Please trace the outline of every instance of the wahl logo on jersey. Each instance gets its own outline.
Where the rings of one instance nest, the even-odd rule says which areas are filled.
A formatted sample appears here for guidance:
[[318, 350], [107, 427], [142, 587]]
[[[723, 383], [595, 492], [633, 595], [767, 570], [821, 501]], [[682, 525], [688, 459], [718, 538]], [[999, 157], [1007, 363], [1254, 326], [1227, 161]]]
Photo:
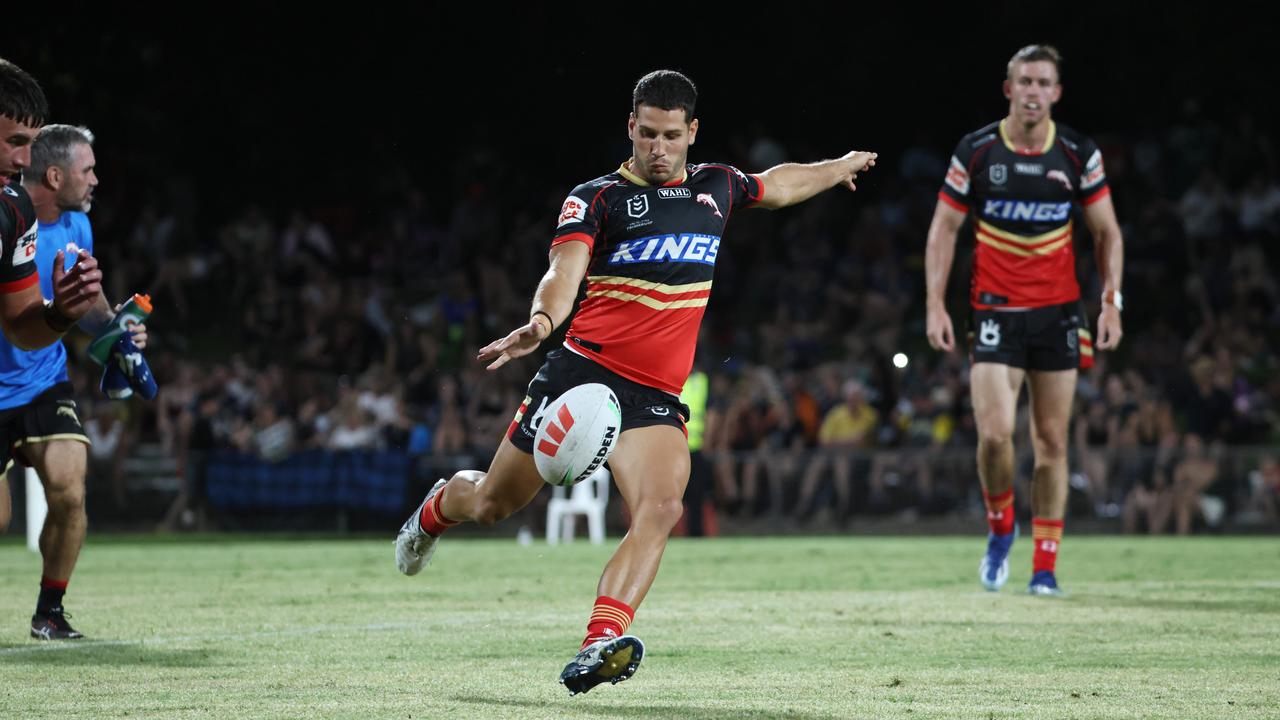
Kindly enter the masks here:
[[659, 188], [657, 192], [659, 199], [687, 199], [692, 197], [690, 189], [685, 187], [677, 187], [675, 188]]
[[709, 193], [700, 193], [697, 197], [697, 203], [705, 204], [712, 208], [715, 216], [723, 218], [723, 217], [713, 196]]
[[997, 185], [1003, 185], [1007, 180], [1007, 166], [1003, 164], [994, 164], [989, 167], [989, 178], [991, 183]]
[[715, 236], [691, 234], [661, 235], [620, 242], [609, 258], [608, 263], [612, 265], [651, 262], [691, 262], [714, 265], [718, 252], [720, 238]]
[[1055, 181], [1063, 185], [1066, 190], [1073, 191], [1074, 189], [1068, 176], [1061, 170], [1055, 169], [1049, 171], [1046, 176], [1047, 180]]
[[643, 217], [649, 210], [648, 196], [641, 194], [628, 199], [627, 206], [627, 211], [629, 216], [635, 218]]
[[558, 222], [558, 228], [572, 222], [579, 222], [584, 221], [587, 207], [587, 203], [578, 197], [571, 195], [563, 203]]

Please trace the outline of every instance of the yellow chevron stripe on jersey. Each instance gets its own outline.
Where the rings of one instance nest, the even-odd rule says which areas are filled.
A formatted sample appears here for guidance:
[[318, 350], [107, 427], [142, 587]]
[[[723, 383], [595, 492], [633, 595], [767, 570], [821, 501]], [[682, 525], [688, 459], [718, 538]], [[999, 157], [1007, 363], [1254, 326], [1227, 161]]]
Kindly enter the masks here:
[[[643, 187], [649, 187], [651, 184], [637, 175], [628, 168], [634, 160], [633, 156], [619, 166], [618, 173], [631, 183]], [[687, 168], [682, 168], [679, 183], [668, 182], [663, 185], [677, 184], [682, 183], [687, 179]]]
[[646, 295], [628, 293], [616, 290], [604, 291], [593, 291], [589, 290], [586, 297], [605, 297], [627, 301], [636, 302], [656, 310], [671, 310], [706, 306], [708, 302], [708, 297], [702, 297], [672, 301], [662, 301]]
[[1033, 245], [1057, 239], [1064, 233], [1070, 234], [1074, 227], [1070, 220], [1064, 225], [1044, 233], [1033, 236], [1026, 236], [1000, 229], [982, 220], [978, 220], [978, 231], [988, 235], [994, 239], [1007, 241], [1024, 245]]
[[999, 241], [980, 233], [976, 235], [977, 241], [1005, 252], [1018, 256], [1027, 257], [1050, 254], [1061, 249], [1072, 241], [1070, 236], [1064, 237], [1062, 240], [1032, 249], [1026, 249]]
[[[1024, 154], [1015, 147], [1008, 134], [1006, 128], [1007, 118], [1000, 121], [998, 131], [1004, 145], [1011, 151], [1020, 155]], [[1053, 145], [1056, 138], [1056, 123], [1050, 121], [1049, 131], [1044, 145], [1038, 153], [1042, 155], [1049, 152]]]
[[587, 276], [588, 285], [595, 284], [623, 285], [640, 289], [657, 291], [667, 294], [676, 294], [706, 290], [710, 290], [712, 286], [712, 281], [701, 282], [676, 285], [669, 285], [635, 278], [620, 276]]

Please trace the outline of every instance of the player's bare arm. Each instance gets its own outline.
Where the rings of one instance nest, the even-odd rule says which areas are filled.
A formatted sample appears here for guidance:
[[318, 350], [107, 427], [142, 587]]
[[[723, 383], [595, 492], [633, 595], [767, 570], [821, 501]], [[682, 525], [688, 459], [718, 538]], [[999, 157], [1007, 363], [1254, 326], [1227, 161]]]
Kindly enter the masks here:
[[[100, 293], [88, 312], [81, 318], [77, 324], [82, 330], [92, 336], [96, 336], [103, 332], [124, 306], [122, 302], [112, 306], [104, 293]], [[132, 333], [131, 339], [134, 345], [140, 350], [145, 350], [148, 338], [146, 324], [131, 322], [127, 326]]]
[[1123, 271], [1123, 241], [1111, 197], [1105, 196], [1084, 207], [1084, 219], [1095, 240], [1095, 260], [1103, 282], [1103, 303], [1097, 326], [1098, 330], [1098, 350], [1109, 350], [1117, 347], [1123, 334], [1120, 309], [1113, 300], [1116, 294], [1120, 293]]
[[955, 349], [954, 329], [945, 305], [946, 289], [953, 260], [958, 233], [966, 214], [939, 200], [929, 228], [925, 260], [926, 280], [927, 336], [932, 348], [949, 352]]
[[477, 361], [489, 363], [487, 370], [497, 370], [510, 360], [529, 354], [562, 323], [568, 318], [590, 259], [590, 249], [582, 242], [570, 241], [553, 247], [550, 252], [550, 267], [540, 281], [533, 300], [530, 321], [514, 330], [505, 337], [488, 344], [478, 352]]
[[64, 256], [62, 251], [57, 252], [53, 273], [54, 301], [45, 304], [38, 283], [20, 291], [4, 295], [0, 303], [0, 314], [6, 335], [15, 346], [28, 351], [44, 347], [60, 339], [65, 332], [89, 311], [101, 292], [101, 274], [95, 258], [81, 249], [76, 265], [69, 271], [63, 271]]
[[776, 166], [758, 175], [765, 191], [758, 207], [777, 209], [802, 202], [836, 185], [843, 185], [852, 191], [857, 189], [855, 182], [859, 174], [874, 166], [877, 156], [874, 152], [852, 151], [840, 158], [809, 164], [788, 163]]

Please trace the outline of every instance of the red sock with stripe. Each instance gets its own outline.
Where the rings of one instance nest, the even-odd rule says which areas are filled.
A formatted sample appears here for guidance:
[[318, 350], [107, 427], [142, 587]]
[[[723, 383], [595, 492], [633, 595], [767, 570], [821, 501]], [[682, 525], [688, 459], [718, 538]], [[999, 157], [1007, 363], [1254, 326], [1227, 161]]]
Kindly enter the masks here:
[[983, 494], [984, 500], [987, 510], [987, 518], [991, 532], [1000, 535], [1007, 535], [1013, 531], [1015, 516], [1013, 505], [1013, 488], [994, 496], [988, 495], [984, 489]]
[[598, 597], [588, 623], [586, 636], [583, 642], [582, 647], [605, 638], [615, 638], [624, 634], [633, 620], [635, 611], [626, 604], [612, 598], [603, 595]]
[[1054, 571], [1063, 531], [1064, 521], [1060, 520], [1047, 520], [1033, 517], [1033, 539], [1034, 543], [1033, 572]]
[[449, 528], [459, 524], [459, 521], [451, 520], [444, 515], [440, 506], [445, 491], [444, 487], [430, 501], [424, 505], [420, 514], [420, 523], [424, 531], [433, 536], [438, 536]]

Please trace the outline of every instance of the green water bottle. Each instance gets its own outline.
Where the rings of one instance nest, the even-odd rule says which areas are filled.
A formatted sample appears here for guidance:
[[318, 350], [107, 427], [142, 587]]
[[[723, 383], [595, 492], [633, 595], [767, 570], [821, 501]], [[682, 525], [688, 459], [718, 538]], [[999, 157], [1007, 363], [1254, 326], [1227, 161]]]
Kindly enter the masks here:
[[105, 364], [113, 345], [127, 329], [129, 325], [145, 322], [152, 312], [152, 305], [148, 295], [135, 294], [118, 312], [104, 331], [92, 341], [88, 349], [88, 355], [101, 365]]

